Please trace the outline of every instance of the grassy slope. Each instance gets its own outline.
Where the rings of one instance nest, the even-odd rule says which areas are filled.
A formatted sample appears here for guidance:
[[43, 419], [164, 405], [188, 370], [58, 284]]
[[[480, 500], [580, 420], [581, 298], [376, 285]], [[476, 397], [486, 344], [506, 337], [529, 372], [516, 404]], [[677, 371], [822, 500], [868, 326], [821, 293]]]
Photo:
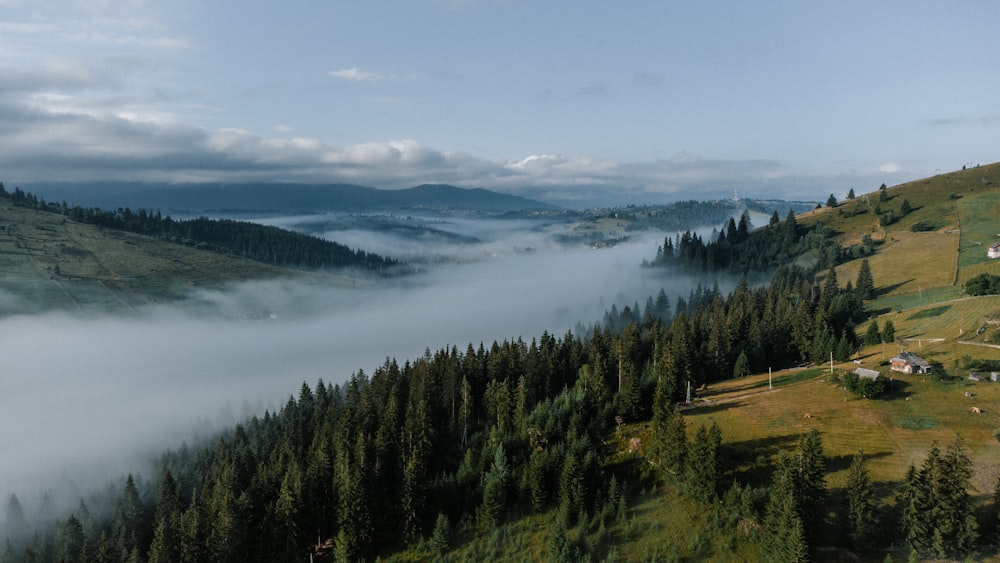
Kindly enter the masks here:
[[0, 314], [61, 310], [96, 312], [126, 312], [134, 306], [179, 299], [193, 289], [221, 287], [228, 283], [249, 280], [272, 279], [285, 276], [311, 277], [303, 273], [160, 241], [149, 237], [108, 230], [69, 221], [60, 215], [13, 207], [9, 202], [0, 200]]

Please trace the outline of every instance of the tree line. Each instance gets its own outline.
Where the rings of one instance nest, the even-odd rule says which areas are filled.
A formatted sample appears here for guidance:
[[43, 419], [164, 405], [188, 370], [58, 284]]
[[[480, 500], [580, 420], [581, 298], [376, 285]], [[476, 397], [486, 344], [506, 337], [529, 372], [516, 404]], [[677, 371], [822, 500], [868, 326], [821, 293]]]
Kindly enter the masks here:
[[18, 188], [11, 192], [6, 191], [0, 182], [0, 198], [9, 200], [16, 206], [60, 214], [73, 221], [157, 238], [169, 242], [241, 257], [277, 266], [313, 270], [340, 268], [356, 268], [373, 272], [390, 273], [398, 272], [403, 264], [397, 260], [305, 234], [246, 221], [200, 218], [185, 220], [176, 220], [159, 212], [121, 208], [112, 211], [96, 208], [70, 207], [64, 202], [60, 204], [50, 203]]
[[737, 276], [750, 275], [771, 271], [782, 265], [798, 262], [812, 274], [831, 268], [845, 261], [865, 257], [874, 253], [876, 243], [866, 234], [860, 243], [845, 248], [835, 241], [833, 229], [821, 222], [806, 226], [800, 225], [791, 209], [783, 221], [774, 210], [767, 225], [754, 230], [748, 211], [743, 212], [738, 222], [731, 217], [722, 230], [718, 231], [707, 241], [699, 235], [688, 230], [673, 237], [667, 236], [654, 257], [647, 265], [692, 274], [724, 273]]

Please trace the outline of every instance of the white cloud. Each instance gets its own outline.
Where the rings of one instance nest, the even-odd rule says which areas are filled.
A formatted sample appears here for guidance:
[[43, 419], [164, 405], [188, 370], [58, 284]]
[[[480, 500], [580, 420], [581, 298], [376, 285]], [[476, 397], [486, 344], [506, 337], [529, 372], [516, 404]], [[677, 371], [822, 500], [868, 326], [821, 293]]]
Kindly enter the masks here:
[[902, 166], [895, 162], [886, 162], [879, 167], [879, 171], [883, 173], [894, 173], [902, 171]]
[[385, 78], [381, 75], [374, 73], [361, 70], [355, 67], [345, 69], [330, 71], [330, 75], [341, 79], [358, 82], [372, 82], [381, 80]]

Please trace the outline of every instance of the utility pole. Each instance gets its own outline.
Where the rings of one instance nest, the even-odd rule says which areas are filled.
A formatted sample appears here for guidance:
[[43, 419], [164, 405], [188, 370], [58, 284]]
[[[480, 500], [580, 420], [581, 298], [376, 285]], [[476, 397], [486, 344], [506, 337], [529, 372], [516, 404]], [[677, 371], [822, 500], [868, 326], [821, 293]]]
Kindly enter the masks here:
[[769, 390], [773, 390], [772, 377], [772, 371], [770, 365], [769, 367]]

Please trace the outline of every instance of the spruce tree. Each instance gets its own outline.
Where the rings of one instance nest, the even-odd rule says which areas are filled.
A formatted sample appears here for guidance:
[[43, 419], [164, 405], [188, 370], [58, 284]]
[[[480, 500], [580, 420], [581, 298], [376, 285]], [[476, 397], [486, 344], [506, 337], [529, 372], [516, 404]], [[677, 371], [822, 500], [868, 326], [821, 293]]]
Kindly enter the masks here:
[[733, 368], [733, 377], [742, 377], [748, 375], [750, 371], [749, 361], [745, 350], [741, 350], [739, 355], [738, 355]]
[[856, 289], [863, 300], [873, 299], [875, 287], [869, 263], [867, 258], [862, 260], [857, 278]]
[[878, 518], [874, 487], [870, 479], [865, 463], [865, 457], [863, 451], [859, 450], [855, 455], [849, 469], [847, 485], [847, 496], [846, 527], [852, 544], [864, 548], [870, 548], [877, 532]]
[[772, 478], [764, 519], [764, 547], [767, 560], [776, 563], [796, 563], [808, 561], [808, 545], [801, 517], [798, 512], [790, 460], [784, 460], [779, 465]]
[[827, 497], [825, 476], [826, 462], [821, 439], [818, 430], [814, 429], [799, 440], [797, 448], [793, 456], [789, 461], [792, 481], [795, 491], [796, 505], [806, 533], [810, 539], [814, 539], [827, 511], [825, 502]]
[[665, 396], [665, 385], [662, 379], [657, 386], [656, 398], [654, 400], [654, 413], [652, 421], [652, 442], [650, 446], [649, 458], [666, 479], [680, 478], [683, 474], [688, 447], [685, 421], [677, 406], [669, 401]]
[[437, 517], [433, 531], [430, 540], [430, 546], [435, 556], [439, 558], [444, 556], [449, 549], [451, 530], [450, 523], [447, 516], [440, 512]]
[[864, 341], [865, 345], [876, 345], [882, 342], [882, 336], [877, 320], [873, 320], [868, 327], [865, 334]]
[[718, 449], [721, 443], [721, 432], [717, 424], [713, 421], [712, 426], [708, 427], [704, 425], [699, 426], [690, 445], [685, 466], [685, 489], [692, 498], [704, 502], [710, 502], [715, 498], [717, 481], [719, 476]]
[[895, 339], [895, 332], [894, 325], [891, 319], [886, 321], [886, 322], [882, 330], [882, 342], [887, 343], [892, 343]]
[[911, 466], [897, 500], [901, 510], [901, 530], [908, 545], [919, 554], [941, 558], [957, 556], [972, 556], [978, 536], [978, 525], [973, 512], [972, 499], [968, 492], [971, 476], [971, 464], [958, 439], [943, 455], [935, 443], [931, 448], [919, 472]]

